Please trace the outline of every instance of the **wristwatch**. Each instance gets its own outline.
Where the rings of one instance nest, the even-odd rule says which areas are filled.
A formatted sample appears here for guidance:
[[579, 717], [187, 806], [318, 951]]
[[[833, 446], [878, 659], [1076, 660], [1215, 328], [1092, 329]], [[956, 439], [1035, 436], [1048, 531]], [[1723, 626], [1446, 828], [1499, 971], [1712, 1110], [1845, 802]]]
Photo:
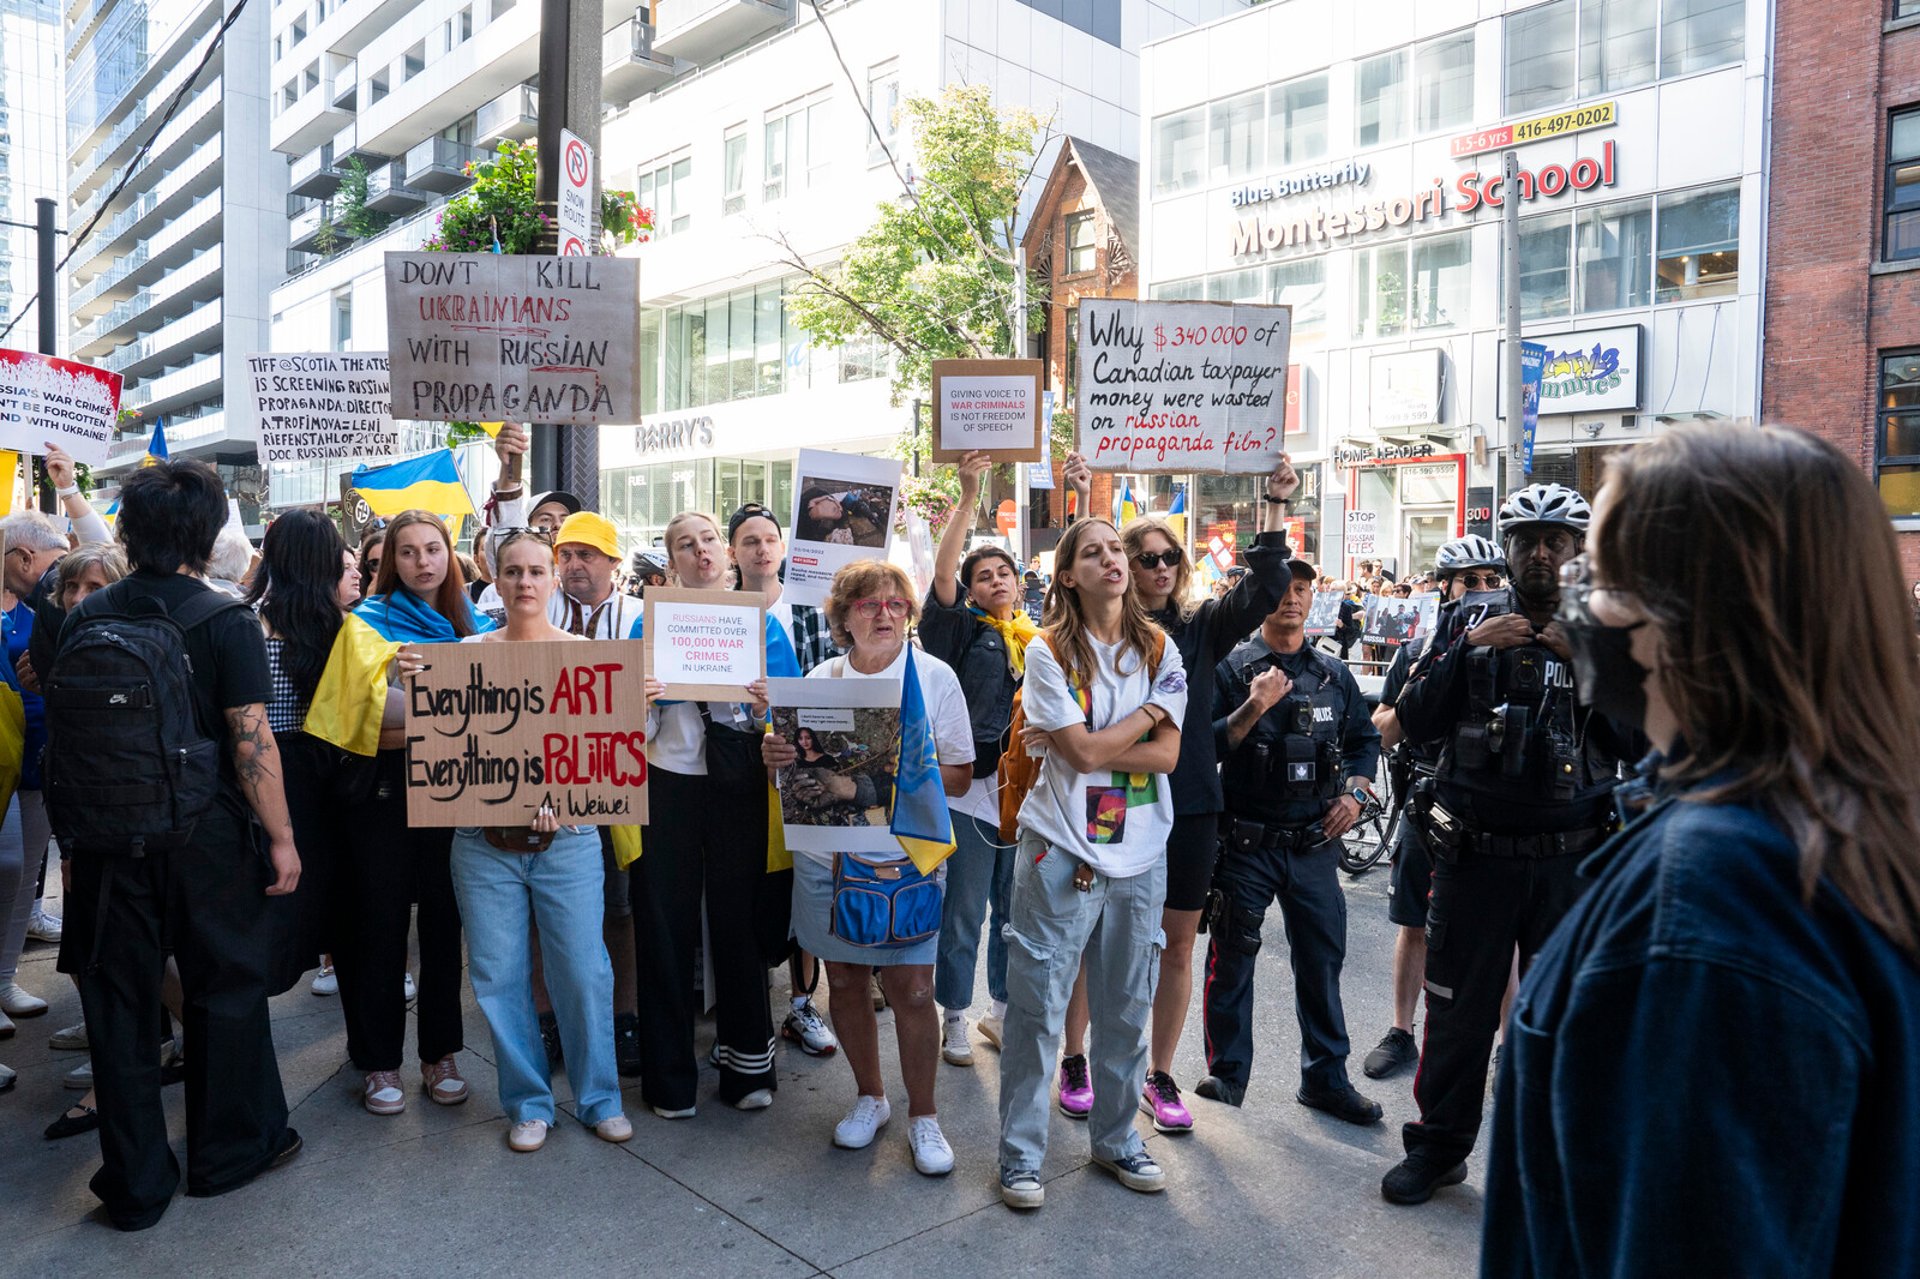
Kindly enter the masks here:
[[1355, 779], [1348, 787], [1345, 793], [1356, 801], [1363, 809], [1370, 796], [1366, 787], [1359, 779]]

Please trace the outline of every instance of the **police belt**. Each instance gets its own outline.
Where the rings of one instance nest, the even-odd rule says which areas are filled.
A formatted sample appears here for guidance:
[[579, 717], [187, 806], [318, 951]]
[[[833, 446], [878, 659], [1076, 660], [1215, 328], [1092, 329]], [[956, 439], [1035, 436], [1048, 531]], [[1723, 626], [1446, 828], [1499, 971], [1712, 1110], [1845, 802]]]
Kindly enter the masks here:
[[1585, 853], [1597, 848], [1608, 838], [1611, 832], [1607, 827], [1593, 829], [1525, 835], [1499, 835], [1468, 830], [1463, 833], [1462, 852], [1492, 858], [1537, 859]]
[[1224, 812], [1220, 818], [1219, 828], [1222, 839], [1234, 847], [1258, 848], [1262, 850], [1296, 846], [1325, 838], [1321, 822], [1312, 822], [1298, 827], [1240, 818]]

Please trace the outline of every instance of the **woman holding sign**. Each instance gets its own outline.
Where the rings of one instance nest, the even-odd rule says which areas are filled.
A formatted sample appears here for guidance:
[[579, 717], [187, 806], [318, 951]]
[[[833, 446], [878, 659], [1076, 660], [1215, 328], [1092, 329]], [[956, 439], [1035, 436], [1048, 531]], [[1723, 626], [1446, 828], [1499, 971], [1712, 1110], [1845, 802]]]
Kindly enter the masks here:
[[[612, 966], [602, 936], [603, 874], [599, 833], [590, 826], [562, 826], [551, 807], [542, 807], [529, 827], [456, 829], [452, 843], [452, 877], [468, 939], [470, 979], [494, 1041], [501, 1102], [510, 1125], [509, 1146], [518, 1153], [540, 1150], [557, 1113], [529, 975], [531, 968], [530, 925], [539, 929], [546, 989], [553, 1004], [578, 1117], [605, 1141], [625, 1142], [633, 1130], [623, 1113], [614, 1047]], [[547, 614], [556, 583], [554, 553], [550, 543], [528, 531], [515, 531], [495, 544], [496, 579], [508, 617], [504, 630], [467, 636], [464, 643], [571, 641], [581, 638], [552, 625]]]

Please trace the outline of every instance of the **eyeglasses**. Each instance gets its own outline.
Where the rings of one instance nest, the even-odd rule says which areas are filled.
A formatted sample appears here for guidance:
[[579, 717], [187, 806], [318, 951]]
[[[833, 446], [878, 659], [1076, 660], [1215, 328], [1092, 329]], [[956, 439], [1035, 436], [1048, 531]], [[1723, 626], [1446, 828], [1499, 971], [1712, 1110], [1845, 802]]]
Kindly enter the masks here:
[[852, 608], [862, 616], [868, 618], [875, 618], [884, 610], [888, 615], [898, 618], [907, 616], [911, 609], [911, 601], [897, 596], [883, 599], [877, 598], [863, 599], [855, 602]]
[[1486, 589], [1490, 590], [1499, 589], [1503, 583], [1500, 574], [1490, 572], [1482, 574], [1466, 572], [1459, 575], [1459, 579], [1469, 591]]
[[554, 530], [535, 526], [502, 526], [492, 530], [494, 537], [502, 542], [509, 537], [518, 535], [531, 536], [552, 546], [555, 534]]
[[1183, 553], [1177, 549], [1171, 549], [1158, 554], [1144, 553], [1137, 554], [1134, 559], [1141, 567], [1150, 570], [1160, 567], [1172, 568], [1177, 566], [1183, 559]]

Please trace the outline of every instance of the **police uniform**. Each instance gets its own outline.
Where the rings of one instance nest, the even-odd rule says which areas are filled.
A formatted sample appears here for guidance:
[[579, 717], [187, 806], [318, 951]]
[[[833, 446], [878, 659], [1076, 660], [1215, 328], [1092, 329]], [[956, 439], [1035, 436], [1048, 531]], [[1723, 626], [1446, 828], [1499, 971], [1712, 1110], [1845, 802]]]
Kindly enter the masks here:
[[[1344, 664], [1305, 645], [1291, 653], [1276, 653], [1257, 632], [1216, 667], [1216, 744], [1223, 758], [1222, 854], [1214, 886], [1223, 897], [1209, 941], [1204, 1002], [1205, 1047], [1210, 1073], [1236, 1096], [1246, 1088], [1252, 1061], [1253, 972], [1267, 906], [1277, 899], [1284, 919], [1295, 980], [1304, 1093], [1325, 1095], [1350, 1089], [1345, 1065], [1349, 1047], [1338, 986], [1346, 945], [1346, 905], [1337, 874], [1339, 841], [1325, 839], [1321, 824], [1328, 808], [1358, 780], [1375, 777], [1380, 741], [1361, 690]], [[1227, 720], [1247, 702], [1252, 678], [1276, 666], [1294, 682], [1292, 691], [1262, 716], [1238, 747], [1228, 751]]]
[[[1397, 825], [1390, 874], [1388, 917], [1396, 926], [1424, 928], [1431, 881], [1431, 861], [1423, 836], [1413, 821], [1403, 820]], [[1408, 801], [1410, 788], [1417, 778], [1434, 774], [1440, 751], [1436, 743], [1413, 744], [1404, 742], [1389, 755], [1388, 768], [1393, 777], [1395, 802], [1404, 808]], [[1400, 647], [1384, 678], [1378, 704], [1384, 708], [1394, 708], [1415, 667], [1426, 654], [1432, 634]]]
[[[1414, 1092], [1422, 1117], [1403, 1128], [1405, 1150], [1445, 1164], [1463, 1161], [1474, 1146], [1481, 1120], [1488, 1063], [1515, 947], [1526, 965], [1581, 892], [1578, 861], [1604, 841], [1614, 824], [1613, 794], [1622, 758], [1634, 758], [1631, 736], [1577, 700], [1570, 668], [1539, 641], [1503, 650], [1467, 644], [1463, 608], [1484, 598], [1476, 595], [1449, 608], [1439, 632], [1453, 638], [1408, 684], [1396, 707], [1408, 741], [1439, 746], [1437, 775], [1414, 799], [1412, 818], [1423, 827], [1433, 861], [1427, 932], [1425, 1041]], [[1518, 596], [1506, 591], [1508, 611], [1522, 612]]]

